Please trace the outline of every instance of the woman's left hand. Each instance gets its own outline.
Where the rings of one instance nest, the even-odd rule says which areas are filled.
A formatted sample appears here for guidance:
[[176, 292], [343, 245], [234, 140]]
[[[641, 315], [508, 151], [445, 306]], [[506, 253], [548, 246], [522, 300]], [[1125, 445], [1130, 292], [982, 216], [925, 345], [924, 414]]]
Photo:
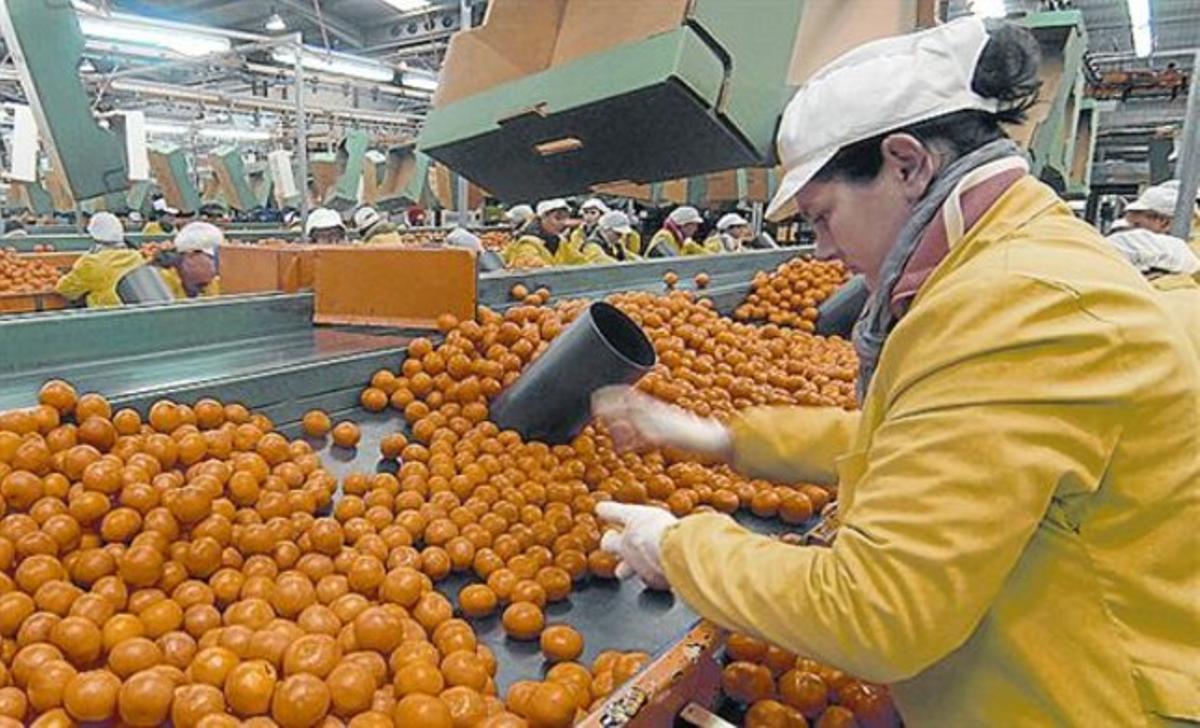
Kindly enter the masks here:
[[617, 576], [623, 579], [635, 574], [652, 589], [666, 590], [670, 588], [661, 561], [661, 542], [666, 531], [679, 521], [670, 512], [657, 507], [622, 504], [613, 502], [604, 502], [596, 505], [596, 515], [602, 519], [622, 526], [622, 531], [606, 531], [601, 542], [601, 550], [622, 558], [617, 570]]

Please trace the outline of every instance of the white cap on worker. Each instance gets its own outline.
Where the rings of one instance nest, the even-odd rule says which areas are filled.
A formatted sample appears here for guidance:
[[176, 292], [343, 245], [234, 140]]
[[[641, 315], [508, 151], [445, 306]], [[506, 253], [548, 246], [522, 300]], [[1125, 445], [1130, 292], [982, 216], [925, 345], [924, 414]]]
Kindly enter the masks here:
[[459, 227], [449, 232], [445, 237], [446, 244], [455, 247], [474, 250], [477, 252], [482, 252], [482, 244], [480, 238], [464, 228]]
[[546, 215], [558, 210], [570, 210], [570, 206], [564, 199], [558, 198], [554, 198], [541, 201], [537, 203], [536, 212], [539, 217]]
[[[1160, 186], [1174, 191], [1177, 195], [1180, 188], [1180, 180], [1175, 179], [1160, 183]], [[1196, 201], [1200, 204], [1200, 188], [1198, 188], [1196, 192]]]
[[164, 197], [153, 200], [152, 207], [155, 211], [172, 215], [178, 215], [178, 210], [169, 206]]
[[717, 225], [717, 229], [722, 232], [726, 231], [730, 228], [737, 226], [747, 226], [751, 223], [737, 213], [729, 213], [719, 218]]
[[1166, 273], [1176, 273], [1193, 274], [1200, 270], [1200, 261], [1183, 240], [1175, 237], [1138, 228], [1133, 228], [1109, 235], [1106, 239], [1136, 267], [1143, 273], [1157, 270]]
[[224, 240], [222, 230], [211, 223], [198, 221], [189, 223], [181, 229], [174, 239], [174, 244], [176, 251], [181, 253], [194, 252], [203, 252], [213, 255], [218, 247]]
[[513, 223], [523, 223], [535, 216], [534, 210], [530, 205], [522, 204], [514, 206], [506, 211], [505, 216], [507, 220]]
[[1142, 192], [1135, 201], [1125, 208], [1126, 212], [1147, 211], [1170, 217], [1174, 216], [1179, 193], [1177, 184], [1171, 186], [1170, 182], [1149, 187]]
[[128, 215], [129, 222], [135, 224], [139, 224], [143, 222], [143, 217], [141, 213], [137, 211], [131, 211]]
[[602, 214], [597, 223], [600, 229], [605, 230], [611, 230], [620, 234], [625, 235], [633, 232], [629, 217], [623, 212], [615, 210], [611, 210]]
[[311, 211], [305, 223], [305, 234], [309, 236], [314, 230], [321, 229], [339, 227], [344, 230], [345, 226], [339, 213], [333, 209], [322, 207]]
[[368, 206], [363, 206], [356, 211], [353, 217], [354, 226], [360, 233], [379, 222], [382, 218], [380, 214], [372, 207]]
[[610, 209], [604, 202], [597, 198], [591, 198], [582, 203], [579, 209], [581, 212], [586, 210], [593, 209], [598, 210], [602, 213], [606, 212]]
[[100, 243], [114, 245], [122, 244], [124, 240], [124, 229], [120, 219], [110, 212], [99, 212], [92, 216], [87, 227], [87, 232], [92, 239]]
[[668, 220], [677, 225], [683, 225], [693, 223], [699, 224], [703, 222], [703, 218], [696, 208], [686, 205], [675, 208], [668, 216]]
[[786, 173], [766, 214], [773, 220], [795, 214], [794, 197], [842, 147], [897, 129], [954, 112], [967, 110], [998, 111], [1000, 101], [986, 98], [972, 90], [972, 80], [979, 59], [989, 37], [982, 19], [971, 15], [922, 32], [878, 40], [861, 45], [820, 69], [796, 92], [784, 111], [777, 140], [778, 154]]

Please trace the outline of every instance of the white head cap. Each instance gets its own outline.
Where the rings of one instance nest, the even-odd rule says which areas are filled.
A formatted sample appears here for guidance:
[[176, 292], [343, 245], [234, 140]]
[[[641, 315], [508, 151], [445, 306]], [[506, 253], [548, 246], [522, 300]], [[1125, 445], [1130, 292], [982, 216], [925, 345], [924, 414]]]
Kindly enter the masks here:
[[364, 231], [380, 221], [382, 217], [373, 207], [365, 206], [358, 209], [353, 216], [354, 227], [360, 232]]
[[1174, 216], [1179, 193], [1178, 184], [1172, 185], [1168, 182], [1146, 188], [1135, 201], [1126, 207], [1126, 211], [1147, 211], [1170, 217]]
[[724, 232], [733, 227], [738, 226], [747, 226], [751, 223], [737, 213], [730, 213], [721, 217], [716, 225], [719, 231]]
[[206, 222], [191, 222], [183, 227], [174, 238], [175, 249], [181, 253], [201, 251], [212, 255], [224, 239], [222, 231], [216, 226]]
[[1193, 274], [1200, 270], [1200, 261], [1183, 240], [1167, 235], [1155, 233], [1144, 229], [1134, 228], [1109, 235], [1107, 240], [1135, 266], [1143, 273], [1156, 270], [1168, 273], [1178, 273]]
[[143, 217], [141, 213], [137, 211], [131, 211], [128, 215], [129, 222], [135, 224], [139, 224], [143, 222]]
[[586, 210], [593, 209], [597, 210], [603, 213], [607, 212], [609, 208], [604, 202], [597, 198], [591, 198], [582, 203], [579, 209], [581, 212]]
[[469, 249], [479, 252], [483, 251], [480, 238], [462, 227], [453, 229], [445, 238], [446, 244], [455, 247]]
[[537, 203], [536, 212], [539, 217], [547, 215], [557, 210], [570, 210], [570, 205], [563, 199], [559, 198], [555, 198], [541, 201]]
[[604, 213], [599, 219], [597, 224], [601, 230], [611, 230], [623, 235], [633, 232], [629, 218], [624, 212], [613, 210]]
[[515, 224], [523, 224], [535, 216], [534, 210], [530, 205], [522, 204], [514, 206], [506, 211], [505, 216], [508, 221]]
[[178, 210], [169, 206], [165, 198], [158, 198], [153, 201], [152, 208], [157, 212], [173, 215], [178, 215]]
[[677, 225], [683, 225], [691, 223], [699, 224], [703, 222], [703, 218], [696, 208], [686, 205], [675, 208], [668, 216], [668, 220]]
[[971, 88], [975, 69], [989, 36], [982, 20], [971, 15], [925, 31], [870, 42], [846, 53], [815, 73], [796, 93], [784, 111], [777, 140], [779, 156], [786, 173], [766, 214], [774, 220], [794, 213], [794, 197], [841, 148], [893, 130], [950, 113], [967, 110], [998, 111], [1000, 102], [979, 95]]
[[309, 215], [305, 223], [305, 235], [307, 236], [317, 229], [340, 227], [344, 230], [345, 226], [338, 211], [322, 207], [313, 210]]
[[118, 245], [124, 243], [124, 229], [120, 219], [110, 212], [99, 212], [92, 216], [87, 227], [87, 231], [90, 237], [97, 242], [110, 245]]

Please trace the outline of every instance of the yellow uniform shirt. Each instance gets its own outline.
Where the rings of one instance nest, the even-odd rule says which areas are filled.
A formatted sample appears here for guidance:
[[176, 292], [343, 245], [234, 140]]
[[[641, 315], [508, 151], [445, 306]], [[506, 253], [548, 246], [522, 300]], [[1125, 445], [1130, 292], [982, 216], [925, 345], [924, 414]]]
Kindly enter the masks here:
[[610, 263], [616, 262], [594, 243], [580, 243], [567, 239], [561, 242], [553, 254], [541, 238], [535, 235], [523, 235], [505, 247], [501, 254], [506, 265], [513, 266], [522, 261], [536, 260], [542, 266], [559, 266]]
[[671, 586], [701, 615], [871, 680], [889, 683], [907, 726], [1145, 726], [1200, 719], [1200, 363], [1149, 284], [1044, 185], [1028, 177], [1009, 189], [936, 268], [887, 342], [861, 414], [815, 408], [748, 410], [734, 426], [735, 466], [752, 475], [784, 482], [806, 480], [838, 482], [841, 526], [832, 548], [796, 547], [749, 533], [723, 515], [685, 517], [663, 537], [662, 558]]
[[117, 285], [128, 272], [147, 263], [139, 251], [127, 248], [112, 248], [86, 253], [76, 260], [73, 266], [57, 283], [56, 292], [73, 301], [85, 295], [88, 307], [120, 306], [122, 302], [117, 294]]
[[1159, 291], [1167, 307], [1181, 325], [1196, 351], [1200, 356], [1200, 286], [1195, 277], [1185, 274], [1173, 274], [1157, 277], [1151, 281], [1154, 288]]

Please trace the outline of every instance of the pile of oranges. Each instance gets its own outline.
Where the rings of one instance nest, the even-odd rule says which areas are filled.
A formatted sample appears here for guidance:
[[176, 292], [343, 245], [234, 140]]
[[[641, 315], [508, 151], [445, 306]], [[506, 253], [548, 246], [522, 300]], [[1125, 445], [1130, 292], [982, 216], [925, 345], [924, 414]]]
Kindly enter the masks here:
[[479, 233], [482, 246], [487, 250], [500, 251], [512, 241], [512, 235], [509, 231], [501, 230], [488, 230]]
[[728, 661], [722, 672], [722, 690], [726, 697], [748, 707], [744, 722], [745, 728], [806, 728], [810, 723], [818, 728], [899, 728], [901, 722], [887, 687], [857, 680], [842, 672], [745, 635], [732, 634], [726, 644], [725, 651]]
[[745, 302], [735, 310], [734, 317], [740, 321], [765, 321], [777, 325], [795, 327], [808, 332], [813, 332], [818, 314], [817, 307], [849, 279], [850, 274], [841, 262], [796, 258], [782, 264], [771, 273], [760, 272], [752, 279], [752, 290]]
[[143, 243], [140, 247], [140, 254], [149, 262], [153, 262], [158, 259], [161, 254], [174, 250], [174, 242], [169, 241]]
[[12, 252], [0, 252], [0, 293], [31, 293], [52, 291], [61, 276], [60, 271], [48, 263]]

